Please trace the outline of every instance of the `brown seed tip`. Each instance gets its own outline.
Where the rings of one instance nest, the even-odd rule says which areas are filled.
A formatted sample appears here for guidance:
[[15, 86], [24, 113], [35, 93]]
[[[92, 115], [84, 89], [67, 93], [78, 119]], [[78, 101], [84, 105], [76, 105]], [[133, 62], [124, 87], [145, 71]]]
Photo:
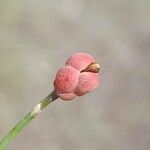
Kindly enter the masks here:
[[87, 66], [88, 67], [80, 72], [89, 72], [98, 73], [100, 69], [100, 65], [94, 62], [92, 63], [91, 64]]

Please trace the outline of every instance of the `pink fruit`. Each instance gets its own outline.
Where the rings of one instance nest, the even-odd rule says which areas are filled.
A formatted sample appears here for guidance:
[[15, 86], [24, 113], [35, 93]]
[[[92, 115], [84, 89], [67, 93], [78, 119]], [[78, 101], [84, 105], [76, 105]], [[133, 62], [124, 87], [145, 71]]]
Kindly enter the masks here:
[[91, 91], [92, 91], [98, 86], [99, 82], [99, 73], [98, 75], [99, 69], [99, 64], [96, 64], [94, 58], [88, 54], [84, 53], [75, 53], [67, 60], [65, 66], [60, 69], [56, 75], [56, 77], [54, 81], [54, 87], [57, 94], [61, 99], [66, 100], [71, 100], [75, 98], [77, 96], [81, 96]]

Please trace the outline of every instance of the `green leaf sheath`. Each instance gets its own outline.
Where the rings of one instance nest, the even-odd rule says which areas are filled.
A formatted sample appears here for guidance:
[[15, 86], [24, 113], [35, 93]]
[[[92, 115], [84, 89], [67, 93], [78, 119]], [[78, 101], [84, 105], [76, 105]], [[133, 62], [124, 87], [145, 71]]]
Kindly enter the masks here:
[[20, 134], [20, 131], [26, 127], [38, 114], [52, 102], [58, 98], [54, 90], [52, 93], [51, 93], [45, 98], [34, 107], [32, 111], [27, 114], [15, 127], [10, 131], [0, 143], [0, 150], [4, 150], [9, 143], [16, 137], [19, 132]]

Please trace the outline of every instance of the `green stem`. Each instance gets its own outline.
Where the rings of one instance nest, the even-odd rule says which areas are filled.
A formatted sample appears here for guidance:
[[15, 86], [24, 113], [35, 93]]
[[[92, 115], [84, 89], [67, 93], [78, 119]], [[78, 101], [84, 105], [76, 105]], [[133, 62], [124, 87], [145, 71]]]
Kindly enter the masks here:
[[19, 132], [23, 129], [38, 115], [45, 107], [58, 98], [54, 90], [52, 93], [51, 93], [45, 98], [34, 107], [32, 111], [27, 114], [16, 126], [12, 129], [0, 143], [0, 150], [4, 150], [7, 145], [17, 136]]

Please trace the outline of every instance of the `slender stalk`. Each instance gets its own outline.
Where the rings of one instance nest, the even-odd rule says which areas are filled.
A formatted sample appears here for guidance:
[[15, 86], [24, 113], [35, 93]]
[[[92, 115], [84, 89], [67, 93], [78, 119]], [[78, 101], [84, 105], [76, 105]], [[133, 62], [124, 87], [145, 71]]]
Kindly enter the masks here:
[[0, 150], [4, 150], [7, 145], [17, 136], [19, 132], [23, 129], [38, 115], [45, 107], [58, 98], [54, 90], [52, 93], [51, 93], [45, 98], [43, 100], [37, 104], [35, 106], [32, 111], [27, 114], [12, 130], [8, 133], [0, 143]]

